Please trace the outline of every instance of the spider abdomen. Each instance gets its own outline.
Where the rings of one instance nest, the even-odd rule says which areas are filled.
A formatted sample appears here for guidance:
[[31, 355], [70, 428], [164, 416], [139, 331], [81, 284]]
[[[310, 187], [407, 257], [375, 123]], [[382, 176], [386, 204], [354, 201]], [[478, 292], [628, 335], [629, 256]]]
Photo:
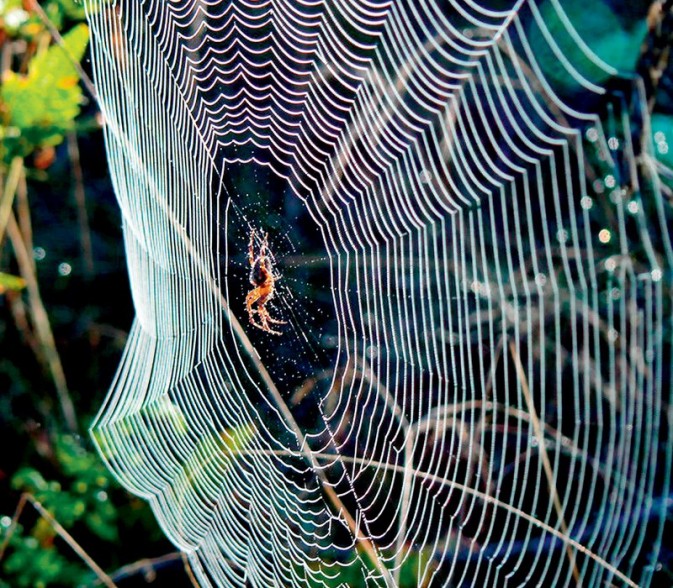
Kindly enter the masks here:
[[270, 279], [271, 275], [268, 265], [268, 260], [265, 258], [257, 258], [251, 268], [249, 278], [251, 284], [258, 287], [263, 285]]

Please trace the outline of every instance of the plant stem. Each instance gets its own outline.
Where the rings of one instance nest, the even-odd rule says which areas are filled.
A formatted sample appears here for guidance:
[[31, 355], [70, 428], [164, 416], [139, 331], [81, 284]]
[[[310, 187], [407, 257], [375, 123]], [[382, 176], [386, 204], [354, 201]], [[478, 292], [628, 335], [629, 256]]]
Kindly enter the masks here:
[[60, 405], [68, 428], [72, 432], [77, 431], [77, 421], [74, 406], [68, 390], [64, 372], [47, 313], [41, 298], [36, 274], [30, 253], [27, 249], [13, 212], [10, 211], [7, 227], [7, 232], [16, 256], [21, 274], [26, 283], [33, 324], [55, 386]]
[[69, 132], [67, 136], [68, 151], [71, 163], [72, 173], [74, 184], [74, 195], [77, 207], [77, 215], [79, 227], [79, 232], [81, 248], [84, 261], [85, 274], [87, 278], [93, 277], [94, 271], [94, 264], [91, 235], [86, 205], [86, 198], [83, 175], [77, 138], [75, 132]]
[[106, 587], [110, 588], [117, 588], [115, 583], [111, 579], [86, 552], [81, 546], [55, 518], [29, 493], [24, 493], [22, 497], [26, 498], [38, 512], [50, 525], [54, 530], [71, 548], [97, 576]]
[[[557, 490], [553, 472], [547, 451], [543, 432], [530, 392], [525, 371], [514, 341], [510, 339], [509, 346], [511, 355], [515, 365], [518, 380], [529, 412], [534, 433], [537, 440], [541, 459], [549, 490], [559, 521], [562, 533], [569, 538], [568, 528], [564, 518], [563, 509]], [[581, 584], [581, 578], [576, 563], [576, 556], [570, 544], [566, 542], [566, 548], [574, 579], [579, 587]]]
[[0, 202], [0, 242], [3, 239], [11, 213], [16, 193], [23, 171], [23, 159], [20, 157], [15, 157], [11, 162], [8, 175], [5, 183]]

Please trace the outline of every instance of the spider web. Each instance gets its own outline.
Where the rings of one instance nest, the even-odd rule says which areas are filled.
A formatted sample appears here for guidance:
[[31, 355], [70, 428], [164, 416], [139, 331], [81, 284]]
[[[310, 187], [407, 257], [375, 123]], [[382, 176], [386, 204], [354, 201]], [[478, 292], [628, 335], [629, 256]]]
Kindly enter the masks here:
[[[137, 315], [117, 377], [92, 430], [102, 456], [125, 487], [148, 500], [168, 538], [185, 553], [203, 586], [363, 586], [648, 585], [658, 560], [668, 489], [671, 448], [664, 420], [671, 393], [670, 209], [659, 184], [642, 91], [632, 72], [645, 31], [644, 17], [626, 26], [603, 3], [596, 3], [593, 26], [577, 21], [579, 2], [270, 0], [262, 1], [153, 0], [88, 3], [97, 86], [105, 122], [110, 171], [123, 215], [128, 266]], [[277, 282], [267, 309], [281, 324], [279, 337], [252, 326], [244, 306], [249, 284], [248, 242], [252, 231], [268, 235]], [[599, 40], [618, 29], [630, 54], [610, 61]]]

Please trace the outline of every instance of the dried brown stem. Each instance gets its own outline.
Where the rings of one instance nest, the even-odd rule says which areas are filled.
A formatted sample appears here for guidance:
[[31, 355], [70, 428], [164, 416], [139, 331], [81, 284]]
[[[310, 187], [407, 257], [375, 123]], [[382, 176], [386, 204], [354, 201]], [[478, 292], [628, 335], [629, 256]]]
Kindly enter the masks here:
[[22, 173], [19, 179], [16, 192], [16, 208], [17, 220], [27, 249], [32, 252], [33, 246], [33, 235], [27, 186], [25, 173]]
[[16, 530], [18, 524], [18, 520], [22, 513], [27, 500], [27, 494], [22, 494], [18, 502], [9, 527], [6, 532], [5, 537], [0, 547], [0, 561], [2, 561], [6, 549], [12, 537]]
[[191, 583], [194, 588], [200, 588], [200, 585], [195, 577], [188, 558], [184, 552], [181, 552], [181, 556], [183, 561], [185, 571], [189, 578]]
[[[517, 376], [527, 407], [540, 452], [541, 459], [551, 497], [559, 520], [562, 533], [569, 538], [568, 528], [564, 518], [563, 509], [556, 486], [554, 475], [546, 448], [543, 430], [534, 405], [528, 384], [526, 374], [514, 341], [510, 339], [509, 346], [511, 355], [514, 362]], [[579, 587], [581, 584], [581, 579], [576, 562], [576, 554], [569, 542], [565, 542], [566, 550], [574, 578]]]
[[[477, 497], [483, 502], [500, 508], [531, 524], [562, 541], [568, 548], [573, 549], [594, 561], [612, 574], [630, 588], [637, 588], [639, 586], [613, 565], [591, 550], [561, 531], [525, 511], [518, 508], [494, 496], [451, 479], [417, 469], [413, 471], [414, 476], [425, 481], [455, 489], [465, 494]], [[369, 459], [313, 452], [313, 456], [318, 460], [332, 462], [342, 461], [404, 475], [405, 467]], [[242, 450], [241, 454], [275, 455], [284, 456], [295, 456], [291, 452], [280, 450]]]
[[[181, 552], [171, 552], [164, 555], [153, 558], [144, 558], [123, 566], [108, 575], [115, 582], [122, 581], [137, 575], [142, 574], [148, 583], [153, 583], [156, 579], [156, 571], [161, 565], [175, 561], [184, 560], [186, 556]], [[193, 578], [191, 571], [185, 566], [186, 573], [189, 577]], [[102, 584], [100, 577], [92, 586], [98, 586]], [[194, 581], [193, 584], [195, 588], [199, 588], [199, 584]]]
[[12, 210], [16, 193], [19, 185], [20, 180], [24, 170], [23, 165], [23, 158], [17, 157], [12, 160], [2, 193], [0, 203], [0, 241], [3, 239]]
[[77, 138], [75, 132], [70, 132], [67, 136], [68, 151], [71, 163], [74, 183], [73, 191], [77, 207], [77, 215], [81, 248], [84, 262], [85, 275], [90, 279], [94, 273], [94, 262], [91, 235], [86, 204], [86, 198], [83, 175]]
[[26, 498], [38, 512], [50, 525], [54, 530], [71, 548], [97, 576], [103, 584], [109, 588], [116, 588], [116, 584], [112, 580], [85, 551], [81, 546], [55, 518], [29, 493], [24, 493]]
[[67, 387], [65, 375], [55, 342], [48, 315], [41, 298], [35, 269], [32, 258], [24, 242], [14, 214], [11, 210], [7, 226], [7, 232], [16, 256], [21, 275], [26, 282], [32, 321], [45, 358], [55, 386], [59, 402], [68, 428], [73, 432], [77, 430], [77, 421], [74, 406]]

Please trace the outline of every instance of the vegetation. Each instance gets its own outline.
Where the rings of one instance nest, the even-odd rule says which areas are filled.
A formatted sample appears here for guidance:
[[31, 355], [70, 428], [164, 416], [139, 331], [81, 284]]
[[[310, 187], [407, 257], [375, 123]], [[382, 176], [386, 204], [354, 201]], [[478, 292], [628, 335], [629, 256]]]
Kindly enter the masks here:
[[111, 379], [131, 321], [132, 313], [120, 243], [119, 217], [106, 175], [99, 116], [90, 92], [85, 91], [88, 35], [82, 6], [73, 0], [24, 1], [0, 1], [0, 53], [3, 70], [0, 91], [0, 294], [2, 354], [0, 361], [0, 441], [4, 450], [0, 470], [0, 587], [108, 585], [128, 586], [153, 579], [172, 567], [171, 585], [189, 584], [181, 558], [163, 538], [146, 503], [126, 493], [117, 485], [84, 434]]

